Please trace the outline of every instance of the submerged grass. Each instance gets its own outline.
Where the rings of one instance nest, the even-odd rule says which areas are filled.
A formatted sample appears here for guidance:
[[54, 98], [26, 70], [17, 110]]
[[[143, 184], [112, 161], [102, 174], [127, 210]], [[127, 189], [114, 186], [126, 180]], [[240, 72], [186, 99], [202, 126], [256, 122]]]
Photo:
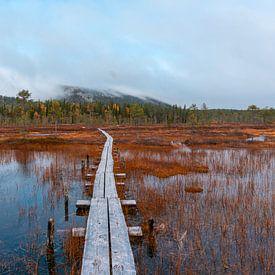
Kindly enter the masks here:
[[[130, 196], [137, 200], [142, 225], [146, 232], [147, 221], [153, 218], [156, 223], [153, 234], [145, 233], [145, 238], [135, 254], [138, 272], [140, 274], [212, 274], [216, 273], [273, 274], [275, 270], [275, 246], [270, 244], [275, 244], [274, 226], [274, 191], [275, 151], [271, 149], [240, 149], [194, 150], [186, 153], [179, 150], [162, 151], [162, 146], [155, 146], [154, 150], [132, 149], [124, 144], [121, 148], [121, 154], [125, 159], [128, 176], [127, 184]], [[201, 174], [194, 170], [186, 175], [179, 175], [166, 178], [158, 171], [157, 167], [161, 168], [185, 165], [187, 163], [208, 167], [208, 173]]]

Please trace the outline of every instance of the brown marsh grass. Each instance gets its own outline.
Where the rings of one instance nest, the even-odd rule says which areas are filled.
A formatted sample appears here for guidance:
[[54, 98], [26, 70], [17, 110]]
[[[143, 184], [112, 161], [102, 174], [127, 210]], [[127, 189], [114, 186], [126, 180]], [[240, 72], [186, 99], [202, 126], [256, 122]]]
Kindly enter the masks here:
[[[257, 149], [252, 148], [228, 149], [194, 149], [184, 153], [180, 149], [162, 150], [162, 146], [155, 146], [153, 151], [143, 146], [137, 147], [126, 144], [119, 146], [121, 156], [125, 158], [126, 168], [128, 174], [126, 184], [129, 190], [128, 196], [137, 200], [140, 217], [139, 222], [146, 228], [147, 220], [153, 218], [156, 222], [155, 230], [153, 237], [146, 233], [142, 245], [138, 245], [135, 256], [139, 274], [213, 274], [217, 273], [274, 274], [275, 268], [274, 199], [275, 149]], [[209, 168], [207, 173], [200, 173], [193, 171], [187, 174], [173, 176], [166, 178], [155, 171], [156, 166], [147, 163], [157, 161], [164, 171], [168, 161], [172, 165], [198, 164]], [[166, 230], [159, 230], [160, 225]]]

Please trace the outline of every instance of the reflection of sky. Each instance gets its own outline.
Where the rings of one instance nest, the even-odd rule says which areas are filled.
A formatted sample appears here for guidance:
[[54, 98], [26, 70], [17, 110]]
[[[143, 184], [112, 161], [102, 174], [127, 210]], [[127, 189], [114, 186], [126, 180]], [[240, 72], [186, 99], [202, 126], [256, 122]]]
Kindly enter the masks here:
[[[268, 197], [271, 201], [272, 197], [272, 190], [275, 178], [275, 163], [274, 152], [266, 150], [253, 152], [245, 149], [236, 149], [218, 150], [200, 149], [198, 150], [194, 150], [194, 160], [199, 164], [207, 165], [209, 168], [209, 173], [190, 173], [186, 175], [179, 175], [163, 179], [148, 175], [144, 177], [145, 184], [156, 188], [170, 184], [180, 183], [184, 187], [189, 185], [196, 184], [203, 187], [205, 196], [209, 192], [215, 192], [215, 194], [222, 196], [236, 196], [239, 188], [243, 190], [251, 183], [255, 182], [255, 194], [260, 197]], [[143, 157], [160, 161], [171, 161], [175, 158], [183, 164], [191, 160], [187, 157], [191, 155], [185, 151], [182, 154], [182, 148], [171, 151], [171, 154], [162, 152], [163, 153], [148, 152], [142, 151], [138, 153], [138, 157], [143, 158]], [[246, 168], [242, 167], [241, 172], [238, 172], [238, 167], [243, 160], [248, 164]], [[121, 153], [126, 158], [132, 158], [133, 156], [130, 151], [125, 151]], [[213, 190], [213, 183], [216, 183], [216, 188]], [[221, 164], [218, 169], [216, 167], [217, 163]], [[266, 162], [266, 158], [271, 160]], [[195, 156], [197, 152], [199, 155]]]
[[[32, 255], [26, 247], [33, 243], [39, 246], [45, 244], [46, 238], [47, 222], [50, 217], [54, 217], [56, 231], [65, 229], [73, 225], [83, 225], [85, 218], [75, 216], [75, 203], [77, 199], [85, 197], [82, 193], [82, 187], [80, 180], [80, 173], [75, 178], [66, 168], [73, 170], [72, 168], [75, 163], [59, 163], [60, 170], [63, 175], [67, 175], [64, 180], [69, 186], [69, 222], [64, 222], [64, 197], [57, 194], [59, 186], [55, 188], [52, 183], [42, 181], [43, 174], [48, 167], [55, 163], [56, 153], [42, 152], [29, 152], [29, 157], [23, 158], [27, 163], [17, 162], [15, 157], [19, 153], [11, 150], [10, 154], [6, 154], [6, 159], [1, 155], [0, 176], [0, 212], [1, 216], [0, 229], [0, 256], [1, 260], [18, 256], [30, 256], [35, 258], [37, 254]], [[56, 234], [56, 247], [60, 248], [62, 234]], [[60, 154], [58, 161], [64, 161], [65, 154]], [[25, 150], [22, 154], [28, 154]], [[35, 236], [38, 236], [38, 244]], [[10, 162], [5, 160], [12, 159]], [[59, 260], [64, 261], [61, 257]], [[44, 268], [42, 263], [41, 268]]]

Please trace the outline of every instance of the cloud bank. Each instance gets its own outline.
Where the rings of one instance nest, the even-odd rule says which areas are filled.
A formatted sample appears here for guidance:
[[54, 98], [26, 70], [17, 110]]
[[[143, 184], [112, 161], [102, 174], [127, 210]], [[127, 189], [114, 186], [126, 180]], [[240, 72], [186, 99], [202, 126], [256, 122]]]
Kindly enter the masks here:
[[2, 0], [0, 6], [0, 94], [14, 95], [21, 89], [29, 89], [35, 98], [44, 98], [56, 96], [57, 91], [56, 87], [61, 84], [81, 86], [91, 88], [106, 88], [117, 89], [127, 93], [148, 95], [169, 103], [181, 105], [194, 103], [201, 105], [204, 101], [211, 107], [243, 108], [253, 103], [262, 107], [275, 105], [275, 18], [273, 13], [275, 6], [274, 1], [238, 0], [227, 1], [179, 0], [145, 0], [135, 1], [117, 0], [86, 1], [82, 0], [74, 1]]

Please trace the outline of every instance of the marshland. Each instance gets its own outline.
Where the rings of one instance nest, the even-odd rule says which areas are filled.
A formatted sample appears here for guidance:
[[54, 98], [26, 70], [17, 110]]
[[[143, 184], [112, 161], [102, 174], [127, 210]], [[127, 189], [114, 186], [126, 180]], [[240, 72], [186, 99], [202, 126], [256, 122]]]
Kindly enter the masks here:
[[205, 1], [169, 0], [114, 1], [84, 0], [73, 1], [1, 0], [0, 5], [0, 274], [111, 274], [140, 275], [177, 274], [275, 274], [275, 22], [274, 17], [275, 1]]
[[[126, 172], [125, 191], [118, 190], [120, 198], [135, 199], [137, 203], [137, 210], [124, 209], [127, 226], [142, 226], [143, 238], [130, 238], [138, 274], [173, 274], [254, 273], [272, 274], [275, 270], [274, 200], [275, 160], [275, 130], [273, 126], [233, 125], [198, 127], [176, 126], [170, 127], [164, 126], [136, 126], [103, 127], [114, 138], [115, 166], [115, 172]], [[0, 274], [20, 273], [59, 274], [80, 274], [84, 240], [73, 237], [71, 231], [72, 227], [85, 227], [88, 213], [80, 215], [76, 211], [75, 203], [79, 199], [89, 199], [92, 194], [85, 189], [88, 155], [90, 168], [98, 162], [105, 139], [96, 128], [81, 126], [60, 126], [57, 131], [54, 127], [25, 129], [4, 128], [1, 135], [0, 198], [1, 217], [0, 230]], [[54, 218], [55, 224], [54, 249], [50, 252], [47, 246], [47, 223], [49, 218]]]

